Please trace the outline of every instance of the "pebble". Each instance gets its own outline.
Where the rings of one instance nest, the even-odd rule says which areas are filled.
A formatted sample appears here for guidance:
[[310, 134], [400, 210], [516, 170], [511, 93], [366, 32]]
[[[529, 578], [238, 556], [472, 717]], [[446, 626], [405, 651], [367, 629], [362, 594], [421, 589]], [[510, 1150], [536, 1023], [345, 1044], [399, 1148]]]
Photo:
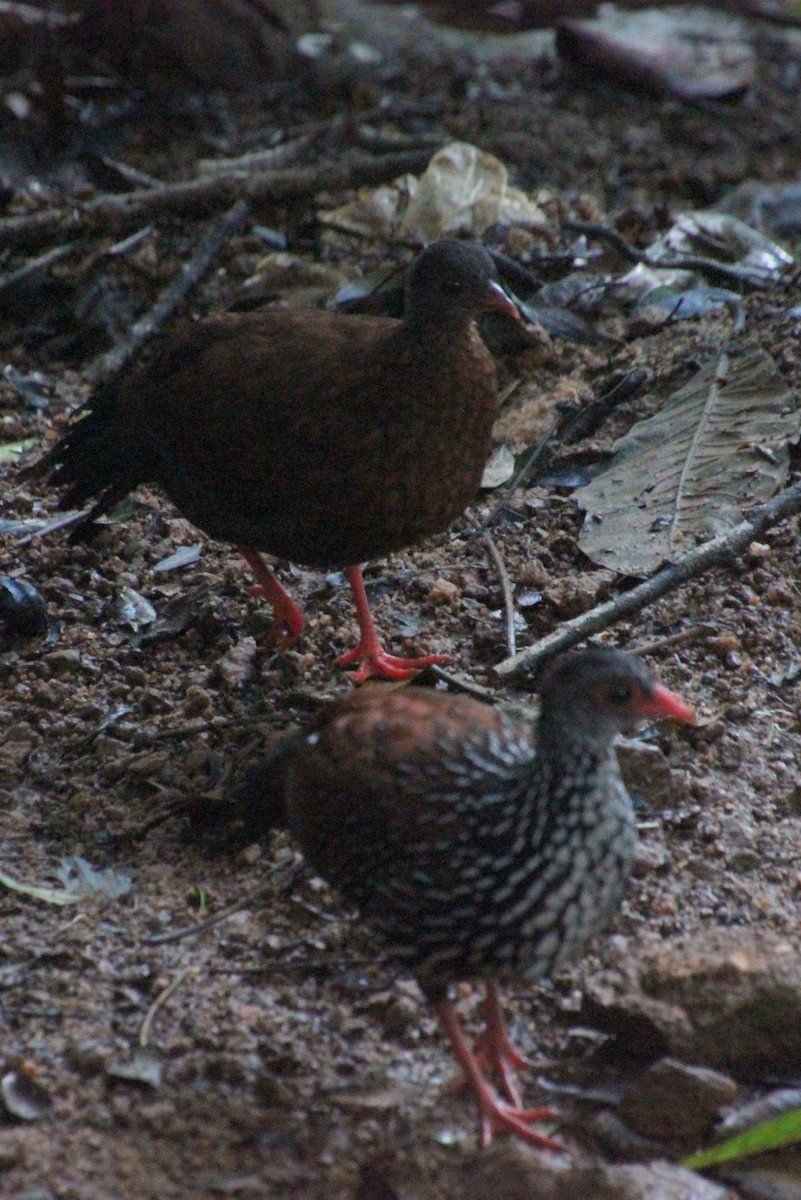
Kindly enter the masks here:
[[[466, 1160], [462, 1168], [463, 1177], [459, 1200], [486, 1200], [490, 1196], [503, 1200], [734, 1200], [733, 1194], [725, 1188], [687, 1169], [659, 1160], [646, 1164], [609, 1165], [603, 1164], [587, 1165], [554, 1155], [546, 1155], [520, 1143], [500, 1139], [487, 1151]], [[399, 1193], [401, 1200], [433, 1200], [439, 1193], [425, 1187], [418, 1191], [408, 1190]]]
[[619, 738], [616, 749], [622, 777], [630, 793], [640, 799], [652, 810], [658, 810], [666, 806], [674, 807], [682, 798], [679, 794], [680, 782], [671, 771], [667, 758], [657, 746], [636, 738]]
[[619, 1115], [641, 1135], [657, 1141], [686, 1144], [689, 1148], [698, 1143], [719, 1117], [722, 1109], [732, 1101], [738, 1089], [736, 1083], [730, 1077], [710, 1069], [691, 1065], [669, 1058], [662, 1058], [650, 1066], [641, 1077], [627, 1087], [620, 1104]]

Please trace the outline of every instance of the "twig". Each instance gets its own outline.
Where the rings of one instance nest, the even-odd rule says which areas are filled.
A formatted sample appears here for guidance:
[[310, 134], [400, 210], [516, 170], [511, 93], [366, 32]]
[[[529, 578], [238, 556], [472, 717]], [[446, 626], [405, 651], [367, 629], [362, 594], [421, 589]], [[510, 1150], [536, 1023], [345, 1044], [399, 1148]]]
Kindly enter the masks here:
[[514, 656], [516, 652], [515, 614], [512, 585], [504, 562], [493, 539], [489, 533], [485, 532], [483, 536], [483, 540], [498, 574], [501, 584], [506, 622], [506, 631], [507, 647], [509, 655]]
[[633, 614], [690, 579], [696, 578], [712, 567], [743, 551], [764, 529], [801, 510], [801, 481], [784, 490], [734, 528], [694, 549], [676, 562], [664, 568], [651, 578], [619, 596], [569, 621], [533, 645], [499, 663], [493, 670], [495, 677], [502, 681], [525, 672], [529, 673], [562, 651], [592, 635], [610, 627], [624, 617]]
[[419, 172], [425, 168], [432, 154], [430, 149], [386, 155], [345, 154], [339, 161], [325, 161], [314, 166], [272, 171], [246, 176], [235, 172], [116, 195], [100, 195], [79, 208], [50, 209], [39, 213], [0, 219], [0, 246], [37, 246], [52, 240], [92, 232], [117, 235], [159, 217], [208, 216], [227, 208], [242, 199], [255, 206], [285, 204], [305, 199], [320, 192], [381, 183], [408, 172]]
[[435, 677], [454, 689], [476, 697], [483, 700], [489, 700], [495, 698], [495, 692], [472, 681], [457, 676], [435, 664], [427, 668]]
[[667, 649], [671, 649], [677, 645], [685, 645], [716, 633], [716, 627], [708, 623], [704, 623], [686, 628], [673, 634], [634, 645], [628, 648], [638, 655], [653, 655]]
[[121, 371], [133, 357], [158, 331], [186, 299], [188, 294], [206, 276], [223, 248], [248, 220], [251, 210], [247, 201], [238, 201], [206, 235], [192, 258], [184, 267], [179, 277], [173, 281], [149, 312], [134, 324], [125, 338], [112, 349], [96, 358], [86, 371], [86, 378], [93, 383], [108, 379]]
[[286, 891], [305, 867], [304, 861], [300, 859], [289, 864], [281, 863], [271, 869], [268, 880], [223, 910], [189, 926], [162, 934], [152, 935], [142, 940], [144, 945], [162, 945], [179, 941], [203, 932], [219, 924], [268, 894], [274, 887], [276, 875], [285, 869], [285, 876], [280, 882], [280, 886]]
[[19, 268], [0, 277], [0, 295], [11, 291], [19, 285], [27, 282], [32, 275], [45, 271], [55, 263], [69, 254], [75, 248], [76, 242], [69, 242], [53, 249], [29, 261]]
[[197, 968], [191, 964], [182, 969], [178, 974], [163, 990], [155, 999], [148, 1010], [141, 1027], [139, 1037], [139, 1044], [142, 1049], [147, 1048], [151, 1026], [158, 1011], [175, 992], [189, 975], [196, 972]]
[[734, 283], [755, 290], [768, 286], [775, 282], [777, 275], [773, 272], [765, 272], [763, 280], [759, 278], [756, 269], [736, 263], [727, 264], [705, 256], [675, 254], [656, 260], [647, 252], [637, 250], [620, 234], [609, 226], [596, 222], [566, 221], [561, 225], [564, 230], [603, 240], [611, 245], [629, 262], [637, 264], [642, 263], [654, 269], [699, 271], [714, 281], [730, 285]]

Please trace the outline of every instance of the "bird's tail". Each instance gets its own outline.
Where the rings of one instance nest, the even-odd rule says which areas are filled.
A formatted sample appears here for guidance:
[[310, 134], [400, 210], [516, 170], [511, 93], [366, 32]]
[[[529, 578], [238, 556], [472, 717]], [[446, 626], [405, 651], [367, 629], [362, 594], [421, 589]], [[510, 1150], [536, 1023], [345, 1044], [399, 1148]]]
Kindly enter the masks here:
[[245, 772], [236, 800], [241, 809], [246, 826], [254, 837], [260, 837], [269, 831], [287, 828], [286, 783], [287, 752], [294, 744], [297, 734], [293, 732], [281, 737], [256, 761], [251, 763]]
[[91, 508], [72, 530], [71, 540], [79, 540], [89, 534], [96, 518], [112, 509], [137, 485], [153, 477], [152, 465], [149, 460], [147, 431], [138, 429], [135, 421], [127, 415], [116, 388], [111, 385], [101, 385], [78, 413], [70, 428], [46, 454], [23, 471], [23, 475], [47, 473], [51, 483], [66, 488], [59, 501], [60, 509], [77, 508], [94, 501]]

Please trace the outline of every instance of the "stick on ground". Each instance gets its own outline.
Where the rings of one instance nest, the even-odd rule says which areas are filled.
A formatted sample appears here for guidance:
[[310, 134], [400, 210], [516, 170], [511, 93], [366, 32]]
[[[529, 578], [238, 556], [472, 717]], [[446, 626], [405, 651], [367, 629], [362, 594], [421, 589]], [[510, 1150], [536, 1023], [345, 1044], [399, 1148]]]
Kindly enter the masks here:
[[120, 372], [134, 356], [162, 327], [186, 299], [191, 290], [207, 275], [223, 248], [244, 225], [250, 216], [250, 205], [245, 201], [238, 201], [206, 235], [192, 258], [151, 309], [133, 325], [126, 337], [111, 350], [99, 356], [87, 369], [86, 378], [93, 383], [105, 381]]
[[118, 236], [158, 217], [196, 217], [211, 216], [231, 206], [238, 200], [246, 200], [255, 207], [305, 201], [323, 191], [332, 191], [387, 182], [399, 175], [424, 170], [434, 150], [429, 147], [419, 151], [408, 151], [385, 155], [343, 154], [337, 162], [326, 160], [313, 166], [297, 167], [251, 174], [233, 172], [116, 195], [100, 195], [79, 207], [47, 209], [41, 212], [0, 219], [0, 246], [39, 246], [48, 242], [91, 233]]
[[657, 572], [654, 576], [621, 595], [567, 622], [538, 642], [497, 664], [493, 670], [494, 677], [500, 681], [534, 671], [553, 657], [588, 637], [610, 627], [691, 579], [741, 553], [764, 529], [801, 510], [801, 481], [780, 493], [752, 513], [751, 517], [725, 533], [695, 548], [682, 558]]

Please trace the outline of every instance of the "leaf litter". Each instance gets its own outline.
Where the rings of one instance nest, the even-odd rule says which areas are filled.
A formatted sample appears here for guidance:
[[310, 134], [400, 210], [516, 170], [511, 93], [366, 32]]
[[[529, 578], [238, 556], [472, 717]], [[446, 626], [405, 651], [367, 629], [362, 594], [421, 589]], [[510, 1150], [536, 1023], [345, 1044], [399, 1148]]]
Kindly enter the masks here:
[[[11, 879], [39, 879], [64, 854], [136, 872], [135, 898], [64, 911], [12, 892], [5, 896], [2, 953], [13, 967], [2, 999], [9, 1070], [28, 1053], [53, 1103], [52, 1120], [32, 1123], [21, 1151], [3, 1140], [2, 1184], [12, 1196], [37, 1188], [65, 1194], [203, 1200], [228, 1184], [305, 1200], [351, 1200], [365, 1178], [398, 1194], [502, 1196], [520, 1181], [521, 1157], [503, 1141], [492, 1156], [474, 1155], [472, 1117], [462, 1101], [439, 1090], [452, 1068], [417, 996], [402, 1027], [365, 1002], [399, 987], [367, 936], [319, 881], [300, 880], [293, 895], [275, 894], [185, 943], [146, 944], [147, 937], [184, 925], [193, 889], [201, 888], [220, 912], [262, 882], [276, 843], [241, 846], [214, 832], [208, 799], [278, 732], [344, 689], [327, 664], [350, 632], [348, 604], [313, 571], [295, 577], [310, 611], [301, 651], [271, 658], [249, 652], [266, 623], [226, 548], [203, 541], [203, 557], [174, 576], [177, 609], [160, 629], [128, 639], [108, 619], [105, 606], [123, 584], [157, 607], [162, 594], [154, 566], [178, 550], [165, 503], [151, 494], [89, 547], [68, 547], [62, 534], [4, 544], [2, 568], [10, 575], [23, 564], [62, 624], [68, 655], [54, 662], [34, 644], [4, 656], [0, 785], [5, 789], [3, 851]], [[610, 636], [624, 646], [648, 645], [664, 678], [699, 704], [707, 718], [692, 735], [663, 730], [657, 742], [673, 784], [669, 799], [642, 831], [641, 867], [611, 938], [546, 991], [516, 988], [508, 1000], [516, 1034], [530, 1058], [549, 1055], [548, 1073], [598, 1075], [572, 1019], [581, 992], [599, 969], [638, 959], [650, 938], [667, 943], [684, 930], [749, 925], [798, 938], [801, 843], [795, 780], [801, 753], [801, 695], [792, 677], [779, 693], [770, 681], [796, 660], [801, 631], [794, 587], [799, 562], [794, 528], [789, 525], [767, 531], [762, 548], [719, 578], [695, 580]], [[540, 60], [501, 71], [477, 66], [461, 52], [404, 80], [403, 90], [446, 86], [447, 120], [425, 121], [442, 145], [464, 137], [498, 159], [534, 203], [547, 183], [549, 222], [570, 211], [643, 227], [642, 245], [667, 226], [664, 204], [686, 211], [688, 189], [706, 203], [756, 160], [796, 173], [793, 147], [777, 118], [795, 100], [769, 62], [757, 120], [747, 104], [726, 112], [672, 111], [683, 136], [667, 139], [664, 109], [646, 98], [629, 107], [543, 82]], [[391, 632], [419, 627], [421, 610], [435, 614], [435, 639], [455, 654], [454, 675], [487, 687], [498, 702], [531, 711], [529, 697], [496, 684], [491, 669], [504, 652], [505, 621], [499, 577], [469, 529], [488, 515], [481, 504], [448, 534], [377, 566], [380, 619]], [[542, 597], [514, 608], [522, 642], [537, 638], [610, 588], [610, 573], [594, 569], [578, 546], [578, 509], [563, 490], [535, 486], [508, 498], [491, 531], [518, 597]], [[605, 311], [603, 343], [549, 346], [535, 370], [531, 399], [546, 426], [557, 398], [582, 406], [604, 391], [611, 372], [646, 364], [655, 378], [707, 357], [731, 332], [725, 309], [640, 340], [622, 337], [615, 312]], [[97, 326], [64, 332], [62, 319], [47, 311], [52, 326], [26, 329], [27, 356], [45, 366], [54, 382], [46, 415], [4, 397], [8, 440], [55, 435], [76, 398], [61, 355], [80, 363], [101, 350]], [[300, 256], [330, 260], [347, 276], [386, 265], [400, 247], [322, 223], [343, 197], [330, 193], [259, 215], [281, 229]], [[141, 309], [179, 266], [185, 242], [161, 220], [116, 267]], [[144, 1017], [190, 964], [198, 969], [190, 1001], [162, 1008], [154, 1057], [163, 1069], [157, 1094], [134, 1079], [109, 1080], [104, 1063], [128, 1064]], [[775, 296], [746, 296], [747, 333], [768, 349], [795, 394], [801, 382], [794, 329], [776, 320]], [[225, 305], [261, 259], [263, 242], [238, 236], [221, 269], [196, 295], [199, 310]], [[24, 487], [7, 465], [7, 511], [34, 533], [40, 511], [52, 511], [53, 495]], [[180, 150], [144, 164], [159, 178], [208, 153], [210, 131], [182, 120]], [[659, 402], [651, 391], [608, 416], [589, 450], [620, 436]], [[530, 229], [489, 229], [488, 241], [531, 265], [543, 247]], [[586, 1110], [563, 1106], [566, 1132], [575, 1121], [597, 1154], [594, 1181], [616, 1154], [609, 1141], [594, 1142]], [[299, 96], [293, 93], [273, 109], [248, 106], [236, 119], [280, 128]], [[348, 1091], [387, 1097], [385, 1110], [330, 1105]], [[245, 643], [248, 663], [231, 686], [215, 666]], [[721, 1195], [713, 1185], [689, 1175], [678, 1195]], [[398, 1157], [403, 1184], [371, 1165], [385, 1153]], [[657, 1193], [663, 1178], [645, 1155], [639, 1170]], [[229, 157], [257, 144], [236, 132], [224, 150]], [[375, 132], [392, 131], [396, 121], [382, 101]], [[536, 1162], [537, 1180], [559, 1188], [548, 1162]], [[465, 988], [457, 997], [469, 1021], [475, 1001]], [[149, 826], [164, 804], [180, 817]], [[756, 154], [731, 154], [734, 134]], [[141, 840], [125, 840], [133, 824], [150, 830]], [[435, 602], [440, 581], [447, 582], [448, 604]], [[535, 1075], [525, 1076], [526, 1097], [535, 1097]], [[151, 753], [162, 738], [171, 752]]]
[[573, 494], [586, 516], [578, 545], [596, 563], [633, 576], [644, 575], [679, 556], [699, 540], [709, 539], [736, 525], [749, 507], [768, 499], [786, 482], [789, 472], [789, 445], [801, 437], [801, 414], [772, 357], [762, 350], [731, 346], [704, 367], [654, 415], [634, 425], [613, 447], [613, 458], [593, 480]]

